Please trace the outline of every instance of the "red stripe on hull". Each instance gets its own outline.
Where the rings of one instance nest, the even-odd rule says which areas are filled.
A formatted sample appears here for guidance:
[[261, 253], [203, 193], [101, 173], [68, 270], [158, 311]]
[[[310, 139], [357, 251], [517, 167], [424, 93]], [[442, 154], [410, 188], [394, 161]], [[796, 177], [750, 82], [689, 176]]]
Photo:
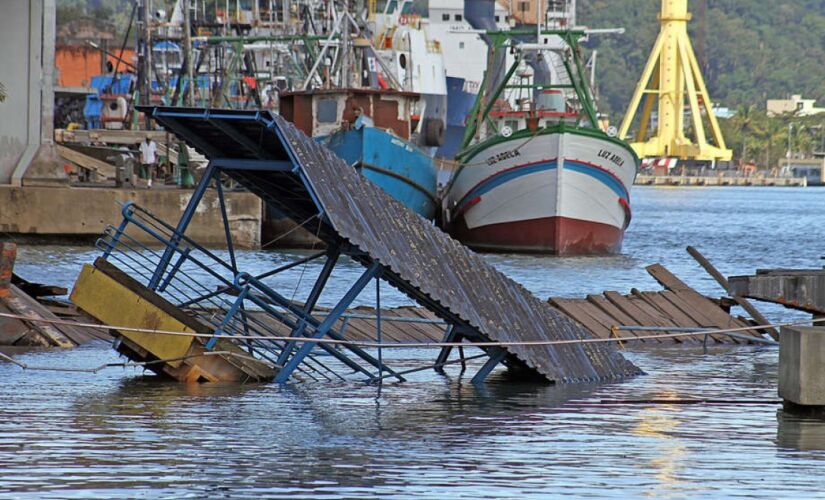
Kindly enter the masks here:
[[504, 252], [541, 253], [561, 255], [593, 255], [617, 253], [621, 251], [624, 231], [611, 225], [563, 217], [549, 217], [529, 220], [494, 224], [468, 230], [463, 219], [449, 229], [452, 235], [472, 248], [485, 251]]

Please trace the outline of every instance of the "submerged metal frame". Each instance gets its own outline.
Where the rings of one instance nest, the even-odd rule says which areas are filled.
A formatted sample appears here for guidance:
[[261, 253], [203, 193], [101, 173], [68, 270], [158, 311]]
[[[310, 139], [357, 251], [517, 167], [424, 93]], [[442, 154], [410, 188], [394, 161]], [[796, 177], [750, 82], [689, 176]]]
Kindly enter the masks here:
[[[226, 126], [216, 126], [213, 118], [237, 120], [229, 137], [243, 136], [244, 140], [238, 143], [239, 150], [254, 156], [233, 158], [211, 149], [201, 148], [208, 155], [212, 152], [206, 174], [196, 188], [150, 281], [150, 288], [157, 289], [160, 284], [173, 278], [179, 267], [174, 264], [167, 274], [173, 255], [181, 252], [178, 247], [212, 179], [218, 183], [217, 189], [236, 286], [240, 292], [233, 307], [227, 313], [228, 318], [244, 314], [244, 301], [250, 301], [290, 328], [292, 337], [319, 339], [325, 336], [335, 339], [344, 339], [343, 333], [332, 328], [371, 279], [383, 279], [397, 287], [402, 279], [391, 270], [338, 235], [327, 251], [255, 276], [238, 271], [220, 177], [224, 173], [232, 177], [248, 172], [273, 172], [287, 173], [298, 179], [317, 210], [320, 223], [327, 222], [324, 206], [320, 202], [311, 183], [301, 168], [301, 161], [289, 147], [282, 148], [289, 160], [267, 158], [271, 154], [249, 140], [239, 129], [244, 123], [254, 122], [274, 132], [283, 145], [289, 142], [272, 119], [261, 114], [222, 112], [181, 108], [173, 109], [146, 108], [155, 118], [168, 124], [175, 123], [175, 132], [197, 147], [205, 141], [177, 122], [176, 118], [206, 119], [207, 123], [226, 133]], [[283, 384], [306, 359], [316, 345], [355, 371], [368, 375], [370, 381], [380, 381], [389, 375], [404, 381], [402, 376], [385, 365], [381, 359], [377, 359], [357, 347], [344, 344], [343, 348], [379, 370], [373, 375], [340, 350], [321, 343], [301, 340], [286, 342], [277, 359], [278, 373], [275, 381]], [[305, 303], [300, 307], [261, 282], [262, 278], [325, 255], [326, 260]], [[344, 294], [330, 313], [323, 319], [316, 318], [312, 312], [331, 275], [340, 255], [348, 255], [367, 269]], [[472, 346], [474, 341], [490, 341], [487, 336], [416, 287], [407, 284], [400, 290], [441, 317], [449, 327], [443, 340], [451, 342], [468, 341], [467, 346]], [[471, 380], [476, 384], [482, 384], [496, 366], [518, 361], [509, 351], [498, 347], [481, 347], [488, 359]], [[452, 347], [444, 347], [432, 367], [441, 372], [452, 351]], [[259, 193], [265, 202], [272, 201], [265, 194]], [[377, 319], [378, 329], [381, 321], [379, 311]], [[203, 296], [223, 293], [219, 290]], [[291, 315], [298, 319], [292, 322]]]

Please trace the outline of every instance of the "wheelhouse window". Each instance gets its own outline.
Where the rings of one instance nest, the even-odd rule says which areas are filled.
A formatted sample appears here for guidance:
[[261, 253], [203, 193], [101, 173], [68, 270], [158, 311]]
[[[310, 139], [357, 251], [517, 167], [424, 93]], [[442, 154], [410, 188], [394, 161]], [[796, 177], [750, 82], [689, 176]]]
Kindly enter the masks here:
[[337, 110], [338, 104], [336, 99], [327, 98], [318, 100], [317, 113], [317, 119], [319, 123], [333, 123], [337, 122]]

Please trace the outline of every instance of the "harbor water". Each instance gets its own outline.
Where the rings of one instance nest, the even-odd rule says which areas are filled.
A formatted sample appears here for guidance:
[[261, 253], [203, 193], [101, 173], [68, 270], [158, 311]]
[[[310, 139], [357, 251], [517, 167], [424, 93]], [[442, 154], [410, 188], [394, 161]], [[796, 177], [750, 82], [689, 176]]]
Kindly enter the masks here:
[[[581, 497], [813, 497], [825, 489], [825, 422], [783, 413], [776, 394], [777, 351], [775, 347], [670, 347], [644, 348], [628, 345], [624, 353], [648, 374], [618, 384], [555, 386], [516, 383], [496, 371], [484, 387], [476, 387], [452, 365], [443, 376], [430, 371], [416, 373], [406, 384], [386, 383], [380, 389], [358, 383], [184, 385], [161, 381], [136, 369], [107, 369], [96, 374], [22, 370], [8, 363], [0, 364], [0, 497], [268, 497], [541, 498], [566, 495]], [[724, 293], [684, 251], [686, 245], [696, 246], [726, 275], [751, 273], [758, 267], [820, 267], [823, 248], [819, 224], [825, 208], [825, 190], [789, 188], [635, 188], [633, 194], [634, 217], [621, 256], [564, 258], [504, 255], [486, 256], [496, 267], [539, 296], [580, 296], [605, 290], [660, 289], [643, 268], [657, 261], [703, 293], [719, 296]], [[90, 263], [99, 252], [89, 247], [20, 247], [16, 271], [29, 280], [71, 286], [83, 263]], [[72, 350], [20, 353], [17, 358], [31, 365], [90, 368], [119, 359], [107, 344], [96, 344]], [[239, 254], [239, 267], [260, 273], [305, 252], [248, 252]], [[307, 291], [318, 268], [311, 264], [283, 275], [277, 285], [299, 299]], [[320, 303], [329, 305], [360, 272], [358, 264], [343, 263]], [[385, 350], [384, 356], [394, 368], [420, 365], [420, 360], [435, 358], [435, 350]], [[409, 300], [384, 286], [382, 305], [407, 305]], [[774, 320], [802, 318], [778, 307], [765, 307], [766, 315]], [[714, 404], [664, 404], [651, 400], [716, 399]], [[374, 305], [373, 289], [358, 299], [361, 304]]]

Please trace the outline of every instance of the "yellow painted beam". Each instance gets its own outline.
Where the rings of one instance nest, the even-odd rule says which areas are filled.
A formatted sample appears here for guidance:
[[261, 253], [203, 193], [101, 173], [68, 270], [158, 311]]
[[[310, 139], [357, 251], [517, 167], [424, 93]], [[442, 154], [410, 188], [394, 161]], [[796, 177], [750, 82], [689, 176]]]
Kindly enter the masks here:
[[[704, 161], [721, 160], [731, 160], [732, 152], [726, 148], [723, 136], [712, 110], [712, 103], [694, 54], [687, 32], [687, 23], [690, 19], [687, 0], [662, 0], [659, 18], [661, 25], [660, 31], [621, 125], [619, 135], [623, 139], [627, 137], [641, 105], [639, 128], [631, 145], [640, 157], [674, 157]], [[692, 138], [685, 135], [685, 114], [686, 100], [691, 110], [694, 133]], [[651, 121], [654, 99], [657, 105], [657, 130], [648, 138], [648, 125]], [[702, 114], [703, 110], [708, 117], [710, 134], [706, 133]], [[714, 144], [708, 143], [708, 136], [713, 137]]]
[[[71, 300], [80, 308], [104, 324], [132, 328], [190, 333], [212, 333], [206, 326], [199, 327], [197, 321], [187, 316], [173, 305], [104, 260], [97, 259], [95, 266], [84, 265], [71, 294]], [[119, 350], [135, 361], [166, 360], [149, 368], [181, 381], [190, 382], [202, 380], [214, 382], [227, 381], [269, 380], [275, 376], [274, 368], [265, 362], [253, 358], [240, 347], [227, 339], [219, 337], [213, 351], [221, 354], [204, 356], [207, 351], [203, 339], [184, 335], [168, 335], [118, 330], [122, 341]]]
[[[101, 271], [86, 263], [82, 269], [70, 297], [77, 306], [103, 323], [127, 327], [197, 333], [156, 306], [146, 301]], [[159, 359], [168, 359], [184, 357], [188, 352], [195, 337], [162, 335], [118, 330], [119, 334], [135, 343]], [[179, 360], [167, 363], [173, 367], [177, 367], [183, 362]]]

